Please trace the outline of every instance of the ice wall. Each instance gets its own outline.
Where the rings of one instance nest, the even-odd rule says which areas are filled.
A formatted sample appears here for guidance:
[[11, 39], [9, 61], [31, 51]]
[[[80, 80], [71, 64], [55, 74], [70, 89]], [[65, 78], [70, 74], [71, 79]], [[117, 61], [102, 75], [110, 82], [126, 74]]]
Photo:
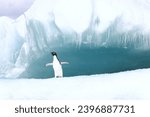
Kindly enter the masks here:
[[0, 17], [0, 56], [0, 77], [18, 77], [32, 62], [36, 58], [41, 57], [50, 51], [59, 47], [67, 47], [71, 46], [78, 47], [86, 46], [89, 47], [104, 47], [106, 48], [113, 47], [137, 49], [143, 49], [141, 50], [149, 49], [150, 41], [149, 37], [150, 23], [149, 24], [150, 16], [149, 12], [150, 10], [150, 0], [41, 0], [35, 0], [35, 1], [31, 8], [15, 20], [10, 19], [6, 17]]

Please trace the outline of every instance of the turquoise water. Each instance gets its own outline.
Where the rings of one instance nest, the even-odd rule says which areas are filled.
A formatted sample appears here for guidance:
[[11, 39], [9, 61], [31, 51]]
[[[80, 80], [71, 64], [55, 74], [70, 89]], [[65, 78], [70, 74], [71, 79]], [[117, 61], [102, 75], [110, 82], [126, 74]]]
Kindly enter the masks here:
[[[122, 71], [139, 69], [144, 68], [149, 68], [150, 66], [150, 53], [147, 49], [147, 51], [140, 51], [131, 49], [121, 48], [103, 48], [105, 47], [97, 48], [95, 47], [91, 48], [84, 46], [79, 47], [81, 48], [76, 47], [60, 48], [55, 49], [55, 51], [57, 51], [59, 59], [62, 61], [66, 61], [70, 63], [66, 65], [63, 65], [64, 75], [65, 77], [69, 76], [88, 75], [96, 74], [111, 73], [118, 72]], [[52, 57], [50, 53], [46, 53], [46, 54], [31, 63], [27, 70], [22, 74], [23, 77], [32, 78], [46, 78], [53, 77], [53, 70], [51, 66], [45, 68], [45, 64], [50, 62], [52, 61]], [[54, 50], [49, 50], [52, 51]]]

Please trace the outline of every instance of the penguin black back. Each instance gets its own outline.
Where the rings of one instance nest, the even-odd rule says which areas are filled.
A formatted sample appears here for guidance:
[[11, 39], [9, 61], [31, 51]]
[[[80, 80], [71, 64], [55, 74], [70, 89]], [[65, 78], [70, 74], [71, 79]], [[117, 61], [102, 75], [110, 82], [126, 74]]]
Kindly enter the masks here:
[[61, 63], [58, 57], [56, 52], [54, 51], [51, 52], [52, 56], [56, 56], [56, 57], [58, 60], [60, 64], [61, 64]]

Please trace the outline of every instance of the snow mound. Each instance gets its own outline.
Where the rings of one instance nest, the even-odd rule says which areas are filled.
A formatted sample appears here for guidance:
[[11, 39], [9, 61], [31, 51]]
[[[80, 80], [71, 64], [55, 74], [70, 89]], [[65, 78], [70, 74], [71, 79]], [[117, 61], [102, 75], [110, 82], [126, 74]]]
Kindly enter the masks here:
[[109, 74], [96, 75], [88, 76], [80, 76], [70, 77], [58, 79], [53, 78], [51, 79], [0, 79], [0, 99], [36, 99], [65, 100], [70, 100], [95, 99], [126, 99], [124, 100], [131, 99], [150, 99], [150, 95], [149, 91], [150, 87], [150, 69], [143, 69], [141, 70], [129, 71], [125, 72]]

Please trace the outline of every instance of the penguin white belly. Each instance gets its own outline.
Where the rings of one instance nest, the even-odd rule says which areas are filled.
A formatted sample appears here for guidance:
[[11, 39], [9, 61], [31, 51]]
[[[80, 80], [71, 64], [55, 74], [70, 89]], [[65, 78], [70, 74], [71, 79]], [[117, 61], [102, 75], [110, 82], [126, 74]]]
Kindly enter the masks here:
[[53, 67], [55, 76], [55, 78], [59, 78], [63, 77], [63, 74], [62, 67], [59, 61], [55, 59], [54, 59], [53, 63]]

